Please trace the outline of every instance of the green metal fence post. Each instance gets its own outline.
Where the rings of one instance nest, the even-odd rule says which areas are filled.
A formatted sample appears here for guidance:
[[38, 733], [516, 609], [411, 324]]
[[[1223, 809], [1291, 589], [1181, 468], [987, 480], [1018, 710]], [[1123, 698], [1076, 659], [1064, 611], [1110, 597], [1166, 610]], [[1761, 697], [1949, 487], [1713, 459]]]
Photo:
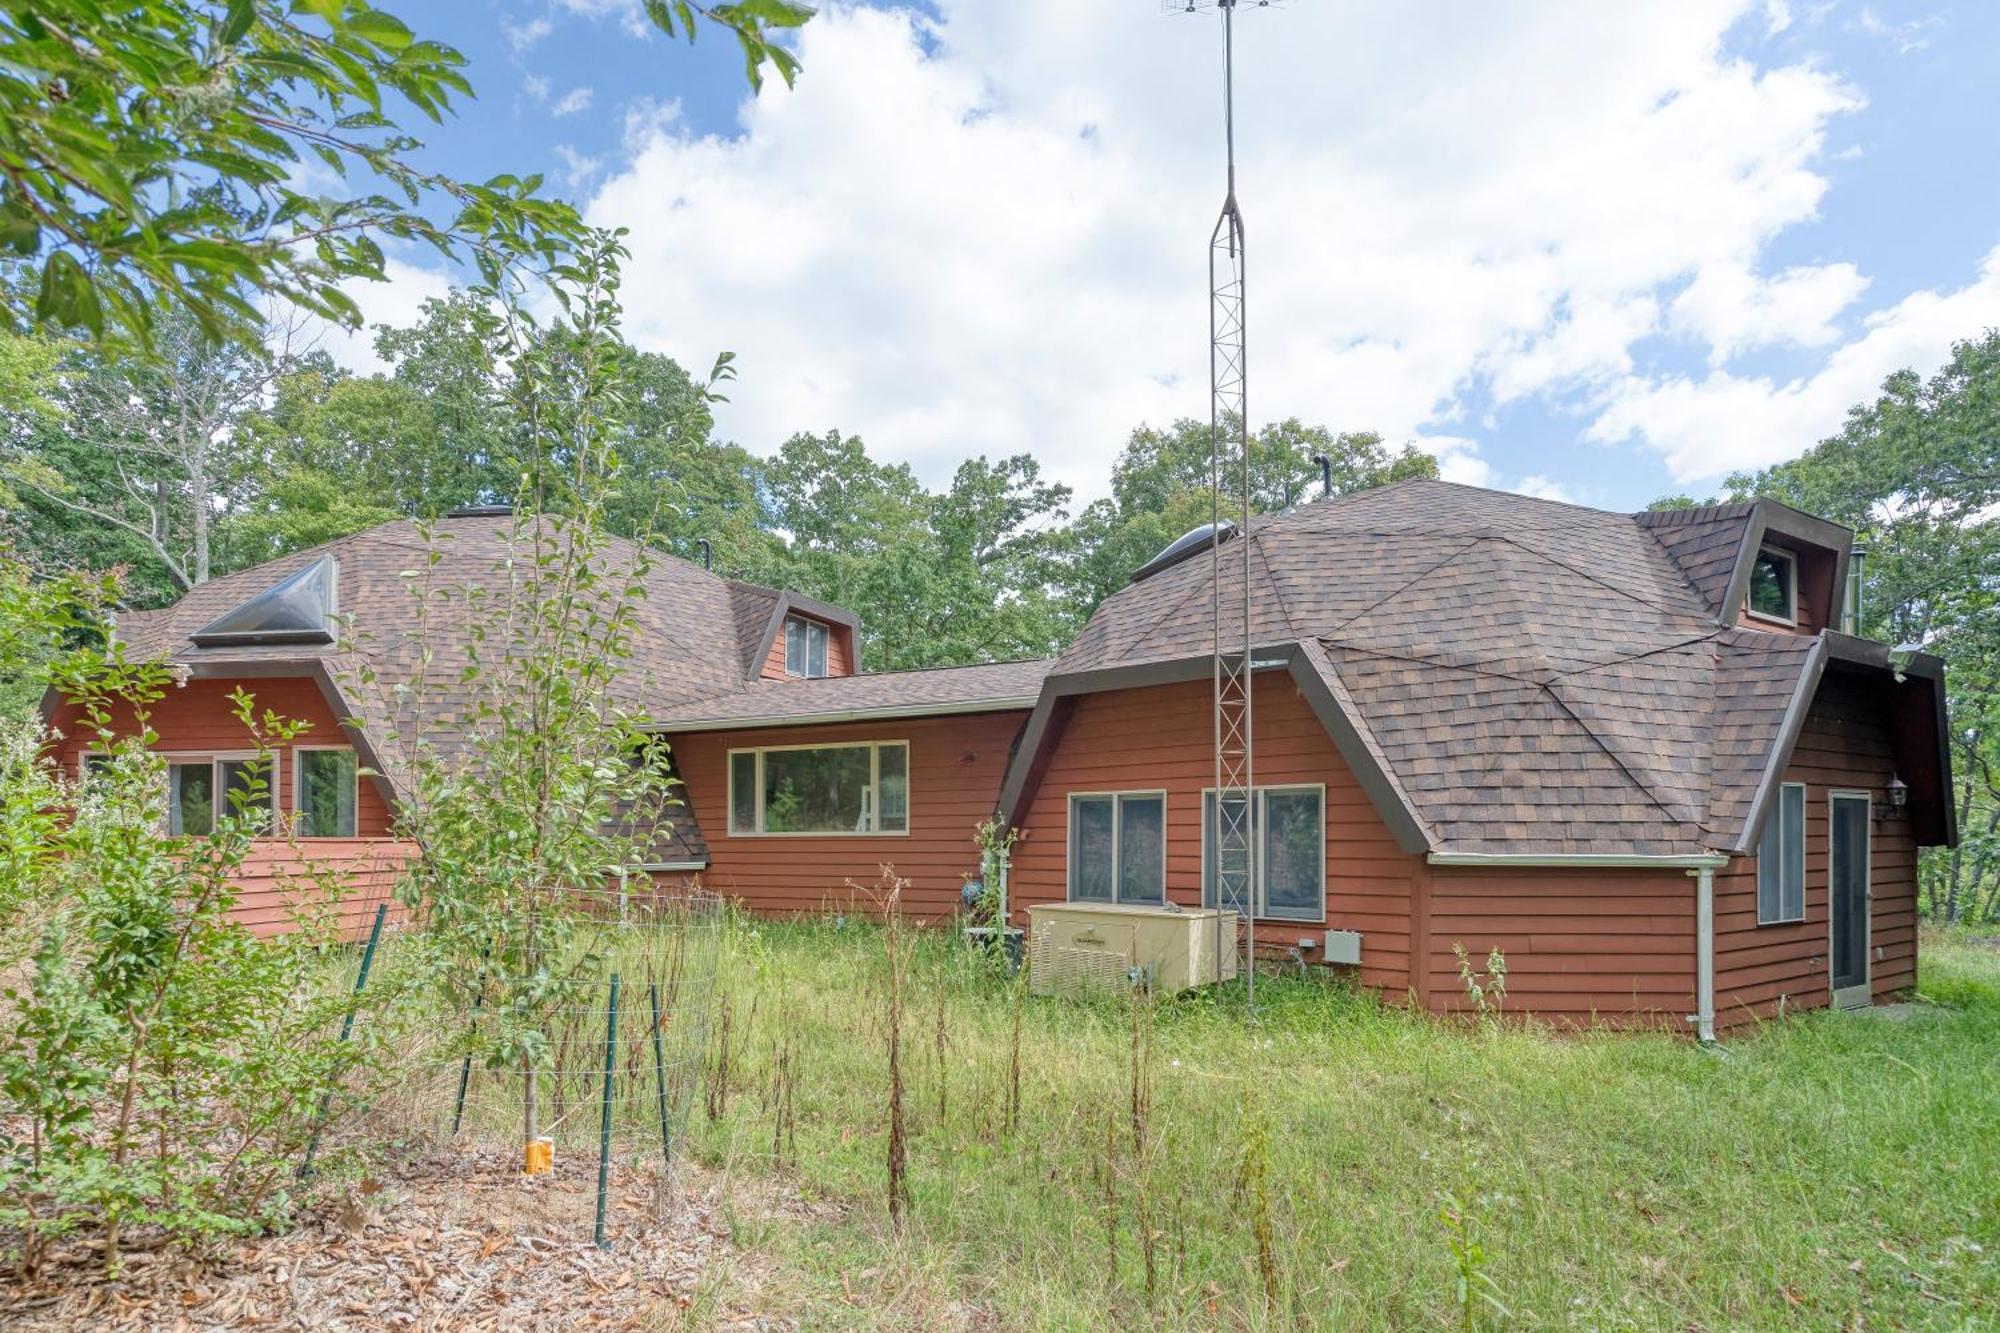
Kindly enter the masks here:
[[668, 1098], [665, 1078], [662, 1042], [662, 1021], [656, 982], [648, 985], [652, 1019], [651, 1041], [656, 1071], [656, 1090], [664, 1164], [670, 1168], [672, 1163], [672, 1148]]
[[[385, 921], [389, 903], [385, 901], [378, 905], [361, 961], [350, 1004], [344, 1018], [339, 1041], [343, 1045], [350, 1040], [358, 1007], [358, 1001], [368, 979]], [[313, 1165], [320, 1136], [330, 1110], [333, 1090], [330, 1086], [322, 1097], [314, 1128], [308, 1142], [305, 1158], [298, 1173], [299, 1179], [310, 1179], [314, 1169]]]
[[[456, 1101], [451, 1133], [455, 1137], [460, 1130], [468, 1089], [472, 1055], [469, 1050], [463, 1059], [457, 1091]], [[473, 1026], [476, 1031], [477, 1016], [483, 1004], [484, 992], [484, 973], [480, 979], [480, 989], [476, 992], [473, 1008], [474, 1019]]]
[[600, 1138], [600, 1156], [596, 1200], [595, 1243], [601, 1249], [608, 1248], [605, 1232], [609, 1182], [609, 1172], [612, 1123], [612, 1083], [615, 1070], [615, 1049], [617, 1037], [620, 980], [618, 972], [613, 972], [610, 979]]

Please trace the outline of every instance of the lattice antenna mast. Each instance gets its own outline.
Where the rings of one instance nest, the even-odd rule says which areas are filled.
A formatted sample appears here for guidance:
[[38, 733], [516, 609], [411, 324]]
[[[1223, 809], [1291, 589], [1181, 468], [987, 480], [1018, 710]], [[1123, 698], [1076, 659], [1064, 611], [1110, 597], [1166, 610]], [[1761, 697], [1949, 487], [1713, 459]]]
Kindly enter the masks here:
[[[1216, 906], [1241, 911], [1245, 925], [1242, 941], [1246, 1005], [1254, 1009], [1255, 918], [1258, 893], [1255, 836], [1251, 542], [1252, 495], [1246, 395], [1246, 231], [1236, 192], [1233, 101], [1233, 20], [1241, 0], [1165, 0], [1166, 9], [1184, 12], [1218, 9], [1222, 20], [1226, 194], [1210, 239], [1212, 569], [1214, 796], [1213, 874]], [[1235, 524], [1234, 540], [1223, 541], [1224, 521]], [[1216, 943], [1218, 958], [1224, 943], [1218, 917]], [[1269, 0], [1247, 0], [1263, 8]]]

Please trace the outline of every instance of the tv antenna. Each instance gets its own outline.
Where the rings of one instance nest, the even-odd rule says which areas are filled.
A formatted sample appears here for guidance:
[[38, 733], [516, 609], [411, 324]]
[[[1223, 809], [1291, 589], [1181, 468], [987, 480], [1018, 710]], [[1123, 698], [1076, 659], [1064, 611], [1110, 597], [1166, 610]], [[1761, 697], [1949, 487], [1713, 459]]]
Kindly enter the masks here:
[[[1252, 680], [1253, 672], [1251, 531], [1252, 497], [1246, 397], [1246, 231], [1237, 196], [1234, 149], [1233, 22], [1238, 7], [1269, 7], [1271, 0], [1161, 0], [1168, 13], [1219, 12], [1222, 32], [1226, 193], [1209, 243], [1211, 403], [1211, 614], [1213, 630], [1214, 833], [1212, 875], [1215, 888], [1217, 961], [1223, 946], [1222, 909], [1237, 908], [1244, 918], [1243, 953], [1246, 1007], [1254, 1009], [1255, 922], [1257, 879]], [[1234, 545], [1226, 549], [1226, 522], [1234, 526]]]

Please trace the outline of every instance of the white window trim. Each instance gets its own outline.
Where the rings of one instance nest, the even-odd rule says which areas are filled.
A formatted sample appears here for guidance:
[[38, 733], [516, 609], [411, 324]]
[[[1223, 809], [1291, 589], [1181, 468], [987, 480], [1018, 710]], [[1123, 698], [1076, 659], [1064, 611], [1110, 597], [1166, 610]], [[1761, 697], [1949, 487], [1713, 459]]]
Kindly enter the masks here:
[[[726, 751], [727, 835], [733, 838], [905, 838], [911, 836], [914, 779], [911, 770], [910, 742], [906, 739], [827, 742], [756, 747], [737, 747]], [[762, 829], [765, 819], [763, 755], [775, 752], [871, 748], [869, 785], [863, 800], [871, 828], [864, 830], [767, 832]], [[880, 749], [897, 747], [904, 752], [905, 806], [904, 829], [884, 831], [874, 826], [879, 818]], [[743, 829], [735, 823], [736, 756], [749, 753], [756, 756], [753, 798], [756, 829]]]
[[1112, 906], [1127, 903], [1121, 891], [1122, 849], [1122, 798], [1158, 798], [1161, 810], [1160, 896], [1158, 900], [1134, 900], [1135, 905], [1164, 907], [1170, 900], [1167, 883], [1167, 851], [1169, 839], [1169, 799], [1166, 789], [1119, 789], [1095, 791], [1070, 791], [1066, 801], [1065, 857], [1066, 901], [1102, 905], [1104, 900], [1075, 898], [1075, 803], [1080, 799], [1112, 799]]
[[305, 766], [298, 756], [310, 752], [354, 753], [354, 746], [326, 745], [293, 745], [291, 821], [293, 835], [303, 840], [334, 839], [360, 836], [360, 764], [357, 755], [354, 778], [354, 807], [356, 830], [354, 834], [306, 835], [298, 830], [303, 813], [303, 778]]
[[1780, 616], [1758, 611], [1752, 608], [1747, 590], [1745, 597], [1745, 613], [1755, 619], [1797, 628], [1798, 622], [1798, 561], [1795, 553], [1782, 548], [1766, 545], [1759, 548], [1759, 556], [1768, 555], [1776, 557], [1787, 565], [1788, 615]]
[[[1808, 915], [1805, 869], [1807, 832], [1806, 819], [1802, 817], [1798, 852], [1799, 878], [1801, 890], [1798, 916], [1765, 917], [1762, 889], [1762, 869], [1761, 832], [1756, 856], [1757, 882], [1755, 886], [1757, 921], [1758, 927], [1802, 924]], [[1800, 791], [1802, 811], [1808, 816], [1810, 807], [1808, 785], [1800, 782], [1783, 782], [1777, 789], [1777, 799], [1766, 817], [1777, 821], [1780, 845], [1779, 853], [1782, 864], [1786, 851], [1783, 830], [1784, 791], [1794, 789]], [[1779, 874], [1779, 903], [1783, 898], [1783, 867], [1781, 863]]]
[[[151, 750], [147, 752], [162, 761], [166, 785], [163, 795], [163, 824], [170, 829], [172, 792], [170, 767], [175, 764], [187, 764], [206, 759], [212, 768], [223, 761], [253, 760], [260, 757], [258, 750], [223, 750]], [[285, 765], [280, 750], [271, 750], [269, 754], [272, 772], [265, 779], [272, 815], [273, 829], [256, 837], [277, 837], [276, 824], [284, 813], [279, 797]], [[232, 812], [226, 802], [227, 786], [217, 779], [213, 787], [214, 818], [219, 819]], [[91, 758], [113, 758], [112, 752], [87, 748], [78, 754], [78, 779], [87, 778], [87, 765]], [[348, 747], [302, 747], [307, 748], [352, 748]]]
[[[1327, 918], [1328, 873], [1327, 863], [1331, 853], [1330, 839], [1326, 830], [1327, 804], [1325, 783], [1273, 783], [1253, 786], [1253, 798], [1259, 803], [1267, 793], [1315, 792], [1319, 799], [1322, 849], [1319, 861], [1318, 892], [1318, 916], [1271, 915], [1267, 896], [1266, 849], [1261, 834], [1265, 822], [1257, 819], [1253, 810], [1252, 828], [1259, 833], [1256, 849], [1256, 887], [1259, 899], [1255, 920], [1278, 922], [1294, 925], [1324, 922]], [[1207, 869], [1210, 859], [1210, 836], [1207, 812], [1209, 802], [1216, 792], [1215, 787], [1206, 787], [1202, 789], [1201, 819], [1201, 848], [1202, 902], [1205, 908], [1208, 903]]]
[[[1871, 1002], [1873, 987], [1873, 921], [1872, 868], [1874, 816], [1872, 790], [1836, 789], [1827, 791], [1827, 887], [1828, 909], [1827, 936], [1828, 950], [1826, 955], [1830, 1002], [1834, 1007], [1864, 1006]], [[1861, 801], [1865, 811], [1863, 826], [1864, 844], [1861, 862], [1862, 884], [1862, 935], [1860, 956], [1863, 977], [1857, 985], [1842, 989], [1834, 986], [1834, 933], [1833, 882], [1835, 850], [1833, 811], [1841, 800]]]
[[[831, 659], [832, 625], [793, 612], [786, 616], [781, 632], [785, 646], [785, 673], [787, 677], [798, 679], [821, 679], [831, 675]], [[789, 628], [795, 622], [805, 627], [805, 671], [792, 671], [789, 649]], [[817, 677], [812, 672], [812, 635], [815, 630], [819, 632], [824, 644], [824, 652], [826, 667]]]

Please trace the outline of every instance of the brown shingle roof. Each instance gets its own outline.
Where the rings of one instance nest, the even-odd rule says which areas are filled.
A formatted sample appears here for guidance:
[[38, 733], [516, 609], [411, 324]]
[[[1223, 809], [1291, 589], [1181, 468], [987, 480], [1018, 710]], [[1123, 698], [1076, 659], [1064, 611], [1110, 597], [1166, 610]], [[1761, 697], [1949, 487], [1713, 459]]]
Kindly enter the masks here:
[[[376, 762], [393, 784], [400, 777], [396, 758], [418, 731], [447, 754], [462, 742], [476, 699], [459, 680], [485, 632], [499, 636], [497, 590], [508, 576], [514, 520], [504, 515], [450, 517], [434, 524], [432, 542], [413, 521], [392, 522], [199, 585], [170, 608], [121, 615], [116, 633], [132, 655], [233, 671], [272, 671], [288, 664], [325, 673], [375, 743]], [[629, 670], [621, 673], [612, 692], [621, 707], [649, 712], [742, 690], [762, 662], [755, 641], [768, 638], [770, 619], [784, 594], [721, 577], [671, 555], [647, 551]], [[334, 644], [199, 646], [189, 637], [201, 627], [320, 557], [331, 554], [337, 562], [340, 642]], [[660, 861], [705, 861], [706, 849], [694, 811], [683, 810], [653, 851]], [[603, 557], [609, 569], [637, 571], [640, 552], [631, 542], [612, 540]], [[497, 644], [483, 649], [489, 661], [497, 655]]]
[[908, 716], [936, 713], [988, 711], [1011, 707], [1025, 709], [1033, 705], [1052, 662], [1034, 660], [891, 672], [808, 680], [762, 681], [740, 690], [655, 711], [652, 719], [662, 730], [680, 732], [760, 725], [795, 725], [844, 719], [849, 716]]
[[[1297, 645], [1347, 719], [1358, 755], [1380, 766], [1382, 782], [1435, 851], [1544, 855], [1687, 855], [1743, 845], [1744, 820], [1806, 666], [1812, 640], [1726, 628], [1719, 612], [1755, 509], [1748, 504], [1666, 515], [1627, 515], [1433, 481], [1414, 481], [1323, 501], [1252, 523], [1253, 640], [1263, 646]], [[1121, 672], [1211, 652], [1211, 556], [1202, 554], [1126, 588], [1109, 598], [1052, 672], [1052, 685], [1087, 672], [1097, 687], [1115, 687]], [[1225, 579], [1235, 576], [1240, 547], [1223, 545]], [[1225, 597], [1225, 635], [1241, 635], [1240, 620]]]

